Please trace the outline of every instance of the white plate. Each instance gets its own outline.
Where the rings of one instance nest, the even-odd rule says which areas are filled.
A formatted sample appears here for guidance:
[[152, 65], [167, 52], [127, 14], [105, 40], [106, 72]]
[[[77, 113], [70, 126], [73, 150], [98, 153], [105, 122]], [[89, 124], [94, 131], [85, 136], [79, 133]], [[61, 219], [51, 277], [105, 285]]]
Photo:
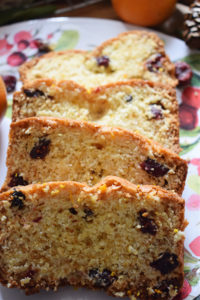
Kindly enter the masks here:
[[[54, 18], [24, 22], [2, 27], [0, 29], [0, 40], [6, 40], [6, 44], [3, 49], [2, 43], [0, 43], [0, 75], [12, 74], [18, 77], [17, 66], [12, 66], [17, 63], [8, 59], [14, 51], [25, 57], [32, 57], [39, 51], [35, 48], [31, 48], [31, 44], [34, 39], [40, 38], [44, 41], [56, 45], [64, 32], [72, 31], [72, 44], [67, 38], [68, 48], [73, 47], [80, 49], [90, 50], [104, 41], [126, 31], [137, 29], [141, 30], [142, 28], [123, 23], [123, 22], [99, 19], [87, 18]], [[185, 211], [190, 223], [186, 231], [186, 238], [185, 247], [189, 256], [189, 265], [187, 260], [186, 262], [189, 269], [187, 276], [187, 281], [185, 287], [186, 295], [191, 283], [189, 279], [196, 277], [196, 285], [193, 285], [190, 295], [187, 299], [192, 299], [200, 293], [199, 275], [200, 271], [200, 262], [199, 260], [200, 254], [190, 247], [192, 242], [200, 237], [199, 215], [200, 213], [200, 197], [195, 188], [193, 191], [191, 186], [185, 188], [184, 196], [186, 200], [190, 199], [194, 194], [194, 190], [197, 198], [197, 209], [191, 209], [191, 207]], [[38, 299], [43, 300], [73, 300], [104, 300], [113, 298], [102, 292], [95, 292], [84, 289], [80, 289], [76, 292], [73, 288], [67, 287], [65, 288], [60, 288], [57, 293], [51, 292], [43, 292], [31, 296], [27, 299], [34, 300]], [[181, 59], [192, 54], [192, 53], [183, 41], [157, 32], [160, 38], [164, 40], [166, 52], [173, 61]], [[6, 172], [5, 162], [6, 158], [6, 152], [8, 141], [8, 135], [10, 119], [5, 117], [0, 127], [0, 185], [3, 183]], [[12, 290], [2, 287], [0, 289], [0, 300], [24, 300], [28, 298], [22, 292], [17, 290]], [[200, 148], [198, 144], [189, 151], [185, 157], [194, 158], [198, 158]], [[20, 36], [28, 41], [28, 46], [22, 49], [17, 42], [19, 42]], [[191, 165], [189, 174], [198, 177], [198, 173], [196, 165]], [[186, 138], [188, 143], [192, 143], [195, 138], [199, 138], [199, 135], [191, 138], [189, 135], [183, 138], [183, 144]], [[178, 91], [179, 103], [184, 89]], [[13, 95], [9, 94], [9, 105], [11, 105]], [[21, 87], [18, 81], [17, 90]], [[194, 261], [191, 263], [190, 257]], [[199, 109], [197, 113], [199, 117]], [[196, 245], [199, 243], [197, 239]]]

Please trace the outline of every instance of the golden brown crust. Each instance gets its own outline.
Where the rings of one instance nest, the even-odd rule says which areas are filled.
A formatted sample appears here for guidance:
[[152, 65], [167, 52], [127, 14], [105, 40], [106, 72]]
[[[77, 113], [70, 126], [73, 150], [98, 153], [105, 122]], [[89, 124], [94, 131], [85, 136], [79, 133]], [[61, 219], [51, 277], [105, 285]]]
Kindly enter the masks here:
[[[175, 171], [176, 175], [180, 180], [181, 184], [176, 184], [176, 189], [175, 189], [178, 194], [182, 193], [184, 188], [187, 172], [187, 163], [176, 154], [167, 149], [163, 148], [157, 143], [145, 138], [139, 134], [135, 132], [131, 132], [127, 130], [115, 127], [108, 127], [87, 122], [71, 120], [42, 117], [40, 118], [32, 117], [34, 118], [23, 119], [17, 122], [11, 124], [10, 136], [9, 137], [10, 143], [12, 143], [16, 130], [23, 129], [24, 131], [32, 126], [39, 129], [42, 127], [48, 127], [52, 130], [62, 126], [66, 128], [76, 128], [81, 130], [83, 129], [91, 133], [92, 136], [100, 136], [102, 135], [106, 138], [118, 141], [120, 144], [124, 144], [125, 141], [136, 141], [140, 146], [141, 151], [153, 152], [155, 156], [164, 158], [164, 160], [168, 165], [172, 167], [176, 166]], [[7, 178], [3, 186], [1, 191], [8, 189], [9, 176], [7, 173]], [[7, 158], [7, 165], [9, 169], [9, 162], [11, 155], [11, 147], [8, 147]]]
[[[17, 189], [23, 190], [23, 193], [31, 195], [36, 191], [39, 190], [44, 194], [45, 193], [43, 190], [46, 185], [50, 186], [50, 190], [55, 190], [61, 186], [63, 191], [74, 188], [79, 191], [84, 189], [84, 192], [89, 194], [99, 192], [101, 193], [101, 201], [105, 201], [106, 193], [99, 188], [105, 184], [107, 188], [111, 187], [110, 191], [115, 191], [117, 186], [117, 190], [122, 190], [125, 194], [126, 192], [131, 195], [135, 195], [135, 193], [139, 193], [143, 195], [153, 192], [160, 198], [164, 199], [163, 201], [180, 203], [179, 204], [184, 207], [185, 200], [175, 192], [163, 189], [162, 187], [149, 185], [136, 185], [125, 179], [115, 176], [107, 176], [99, 181], [98, 183], [93, 186], [89, 186], [85, 183], [83, 183], [72, 181], [54, 181], [42, 184], [38, 183], [32, 184], [25, 186], [18, 186]], [[10, 193], [17, 188], [10, 188], [10, 189], [0, 194], [0, 201], [8, 197]], [[130, 197], [131, 202], [137, 200]], [[180, 228], [184, 230], [184, 226]]]

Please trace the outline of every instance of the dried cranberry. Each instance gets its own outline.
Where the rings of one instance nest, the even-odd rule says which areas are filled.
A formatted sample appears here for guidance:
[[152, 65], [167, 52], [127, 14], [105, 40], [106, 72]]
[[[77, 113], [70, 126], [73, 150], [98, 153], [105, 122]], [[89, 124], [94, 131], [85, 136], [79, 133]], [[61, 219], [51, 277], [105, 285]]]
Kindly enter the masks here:
[[77, 212], [74, 207], [70, 207], [72, 208], [69, 208], [70, 213], [74, 214], [72, 215], [77, 215]]
[[27, 59], [26, 55], [24, 53], [20, 52], [13, 52], [12, 54], [8, 56], [7, 61], [8, 64], [12, 66], [18, 66], [24, 63]]
[[51, 141], [46, 139], [47, 138], [41, 138], [37, 144], [35, 144], [35, 145], [32, 149], [30, 153], [31, 158], [36, 159], [41, 159], [45, 158], [45, 156], [49, 153], [50, 149], [50, 145]]
[[84, 208], [84, 212], [86, 216], [83, 218], [87, 217], [86, 218], [94, 215], [93, 211], [89, 208]]
[[179, 264], [177, 255], [169, 253], [170, 252], [164, 252], [166, 253], [161, 253], [159, 256], [159, 258], [151, 263], [150, 262], [150, 266], [160, 271], [162, 275], [168, 274], [172, 272]]
[[83, 218], [84, 219], [88, 222], [92, 220], [92, 218], [94, 215], [93, 211], [89, 208], [84, 208], [85, 217], [84, 215]]
[[127, 103], [132, 101], [133, 99], [132, 95], [127, 95], [125, 98], [125, 100]]
[[1, 77], [3, 78], [3, 79], [6, 86], [6, 89], [8, 93], [12, 92], [14, 91], [16, 87], [16, 83], [17, 81], [15, 76], [10, 75], [6, 75]]
[[141, 164], [141, 168], [145, 170], [148, 173], [156, 177], [160, 177], [166, 175], [169, 170], [169, 168], [163, 165], [162, 165], [156, 161], [152, 159], [148, 158], [143, 162]]
[[42, 90], [35, 89], [37, 90], [32, 90], [24, 89], [23, 92], [24, 90], [24, 94], [28, 97], [38, 97], [46, 95], [43, 93], [45, 92], [40, 91]]
[[163, 118], [162, 109], [160, 108], [156, 105], [150, 105], [151, 109], [151, 112], [153, 116], [152, 118], [158, 120]]
[[179, 86], [183, 86], [189, 84], [192, 78], [193, 73], [191, 68], [187, 63], [179, 61], [175, 63], [175, 74], [179, 82]]
[[162, 67], [163, 55], [159, 53], [157, 54], [152, 58], [148, 60], [147, 59], [146, 65], [147, 69], [151, 72], [158, 72]]
[[[162, 296], [164, 296], [168, 299], [169, 295], [170, 297], [169, 291], [170, 293], [170, 286], [172, 286], [177, 289], [181, 288], [180, 287], [180, 282], [182, 281], [177, 279], [179, 278], [173, 278], [169, 280], [164, 280], [159, 283], [155, 286], [153, 288], [154, 291], [156, 291], [158, 290], [162, 292]], [[160, 293], [158, 293], [154, 292], [156, 293], [151, 296], [155, 299], [160, 299]]]
[[198, 109], [184, 103], [182, 103], [179, 107], [179, 112], [180, 128], [188, 130], [192, 130], [193, 129], [197, 126], [198, 122], [198, 114], [197, 116]]
[[153, 235], [155, 235], [157, 232], [158, 228], [155, 222], [152, 218], [147, 218], [149, 217], [145, 216], [146, 211], [144, 210], [143, 210], [139, 212], [139, 216], [138, 219], [141, 226], [141, 229], [140, 229], [143, 233], [147, 233]]
[[101, 272], [100, 273], [98, 269], [91, 269], [89, 272], [89, 277], [93, 279], [94, 281], [94, 285], [97, 287], [101, 287], [105, 288], [111, 285], [117, 278], [116, 276], [111, 276], [111, 271], [107, 269], [105, 269]]
[[30, 270], [26, 272], [25, 277], [33, 278], [33, 277], [35, 274], [37, 272], [31, 269]]
[[97, 57], [96, 59], [98, 66], [104, 66], [106, 68], [109, 66], [110, 60], [108, 56], [99, 56], [101, 57]]
[[40, 222], [41, 218], [42, 220], [42, 216], [40, 216], [38, 217], [34, 219], [33, 218], [33, 222], [37, 223]]
[[13, 174], [12, 174], [11, 178], [12, 176], [12, 178], [8, 184], [9, 188], [10, 187], [21, 185], [23, 186], [28, 185], [28, 182], [22, 178], [24, 177], [18, 174], [19, 173], [15, 173]]
[[25, 200], [25, 196], [21, 191], [17, 191], [15, 190], [11, 195], [12, 198], [11, 203], [11, 207], [19, 207], [17, 208], [21, 209], [25, 206], [24, 205], [23, 201]]

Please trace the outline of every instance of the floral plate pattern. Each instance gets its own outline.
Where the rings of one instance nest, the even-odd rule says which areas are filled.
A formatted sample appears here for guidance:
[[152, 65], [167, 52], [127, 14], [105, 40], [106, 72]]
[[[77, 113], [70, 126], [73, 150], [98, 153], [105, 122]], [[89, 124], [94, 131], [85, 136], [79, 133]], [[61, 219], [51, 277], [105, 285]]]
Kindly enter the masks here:
[[[8, 110], [0, 128], [0, 185], [2, 184], [6, 173], [5, 162], [12, 103], [12, 92], [20, 89], [21, 85], [19, 80], [18, 67], [26, 61], [34, 57], [39, 56], [49, 51], [49, 47], [56, 51], [75, 48], [81, 49], [90, 50], [104, 41], [117, 35], [122, 32], [141, 28], [116, 21], [81, 18], [55, 18], [51, 19], [39, 20], [19, 23], [0, 28], [0, 74], [7, 80], [8, 98]], [[189, 222], [185, 232], [186, 233], [184, 263], [185, 280], [181, 293], [173, 300], [191, 299], [200, 300], [200, 53], [190, 51], [187, 47], [184, 42], [160, 33], [156, 33], [164, 40], [167, 53], [173, 62], [180, 60], [187, 62], [192, 67], [193, 75], [191, 83], [183, 88], [177, 90], [180, 112], [180, 142], [182, 150], [180, 155], [188, 161], [189, 170], [186, 185], [183, 196], [186, 201], [186, 217]], [[75, 291], [71, 288], [67, 287], [59, 290], [56, 294], [43, 292], [36, 296], [34, 295], [29, 297], [30, 300], [43, 299], [66, 300], [70, 299], [81, 300], [100, 299], [108, 300], [112, 298], [100, 292], [93, 292], [82, 289]], [[10, 290], [0, 287], [0, 300], [6, 300], [8, 299], [23, 300], [28, 298], [16, 290]]]

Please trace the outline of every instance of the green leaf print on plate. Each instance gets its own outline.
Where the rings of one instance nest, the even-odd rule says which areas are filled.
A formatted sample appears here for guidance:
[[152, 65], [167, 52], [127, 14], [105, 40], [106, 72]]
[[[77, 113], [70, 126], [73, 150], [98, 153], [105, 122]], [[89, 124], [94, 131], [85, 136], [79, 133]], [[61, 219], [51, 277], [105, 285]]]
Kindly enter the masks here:
[[193, 74], [191, 82], [191, 86], [193, 86], [200, 87], [200, 75], [196, 73], [193, 72]]
[[[197, 264], [199, 260], [197, 260], [199, 259], [193, 256], [192, 255], [189, 251], [185, 249], [184, 252], [184, 259], [185, 265], [186, 263]], [[186, 267], [186, 265], [184, 266]]]
[[180, 144], [180, 147], [183, 149], [180, 154], [181, 156], [188, 153], [190, 151], [200, 142], [200, 136], [196, 141], [190, 144]]
[[197, 175], [193, 175], [189, 176], [189, 177], [187, 181], [189, 187], [198, 194], [200, 195], [200, 177]]
[[53, 50], [58, 51], [70, 49], [76, 48], [74, 47], [77, 45], [79, 38], [79, 32], [76, 30], [64, 30], [62, 34], [55, 46]]
[[12, 98], [8, 98], [10, 99], [7, 99], [7, 108], [5, 116], [9, 118], [10, 120], [12, 117]]
[[185, 273], [185, 277], [188, 281], [191, 286], [194, 286], [198, 284], [199, 280], [199, 268], [197, 267], [198, 268], [194, 268], [188, 272]]
[[188, 130], [180, 129], [180, 136], [183, 137], [188, 137], [186, 136], [190, 137], [194, 137], [200, 134], [200, 126], [196, 127], [196, 128], [192, 130]]
[[187, 63], [194, 69], [200, 72], [200, 53], [196, 53], [189, 55], [185, 57], [182, 59], [181, 60], [186, 62]]

